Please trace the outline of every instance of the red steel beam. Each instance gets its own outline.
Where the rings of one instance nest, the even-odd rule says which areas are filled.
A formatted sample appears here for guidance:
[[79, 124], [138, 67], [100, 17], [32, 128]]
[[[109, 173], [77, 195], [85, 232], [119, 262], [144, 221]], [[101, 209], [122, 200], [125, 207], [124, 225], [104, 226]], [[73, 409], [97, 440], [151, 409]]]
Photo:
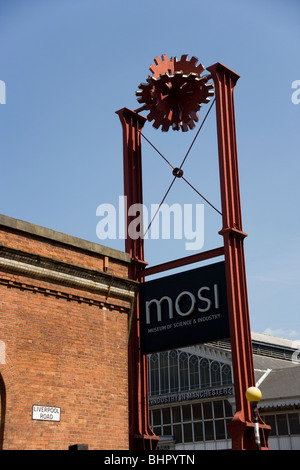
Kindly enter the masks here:
[[[140, 331], [139, 320], [140, 316], [139, 303], [139, 298], [137, 294], [136, 303], [130, 328], [129, 335], [128, 366], [128, 372], [129, 416], [129, 446], [130, 450], [152, 450], [156, 449], [158, 441], [158, 437], [154, 434], [150, 426], [149, 419], [148, 379], [147, 356], [141, 353], [140, 344]], [[128, 215], [128, 208], [135, 204], [143, 204], [142, 179], [141, 140], [141, 135], [139, 131], [143, 128], [146, 118], [126, 108], [117, 111], [123, 130], [123, 157], [124, 179], [124, 193], [127, 204], [125, 208], [125, 212], [127, 219], [126, 227], [127, 231], [131, 221]], [[142, 237], [134, 239], [126, 232], [125, 241], [125, 251], [131, 255], [131, 262], [129, 276], [131, 279], [143, 282], [143, 278], [138, 280], [137, 272], [142, 270], [146, 264], [144, 257], [144, 242]]]
[[[244, 253], [244, 239], [247, 235], [243, 232], [241, 210], [239, 183], [235, 120], [234, 101], [234, 89], [239, 76], [219, 62], [206, 69], [211, 73], [215, 86], [219, 163], [223, 228], [219, 233], [223, 236], [224, 244], [226, 280], [233, 368], [235, 392], [236, 412], [232, 421], [228, 426], [232, 439], [232, 448], [238, 450], [246, 450], [255, 449], [254, 426], [251, 406], [244, 395], [248, 387], [255, 386], [255, 381], [249, 313]], [[268, 449], [268, 438], [269, 428], [259, 417], [259, 422], [262, 445], [262, 449]]]
[[224, 255], [224, 247], [218, 247], [220, 248], [213, 249], [205, 252], [197, 253], [193, 255], [175, 260], [169, 262], [163, 263], [159, 265], [147, 268], [137, 273], [137, 277], [140, 278], [151, 275], [168, 270], [174, 269], [179, 267], [198, 262], [208, 259]]

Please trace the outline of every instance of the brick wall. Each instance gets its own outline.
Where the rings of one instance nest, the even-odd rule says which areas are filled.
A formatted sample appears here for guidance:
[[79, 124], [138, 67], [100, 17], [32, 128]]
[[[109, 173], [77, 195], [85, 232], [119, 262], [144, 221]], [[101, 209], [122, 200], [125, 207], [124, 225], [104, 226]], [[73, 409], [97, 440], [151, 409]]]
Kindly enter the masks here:
[[[135, 296], [136, 284], [127, 279], [129, 258], [126, 254], [0, 215], [0, 344], [5, 351], [0, 360], [1, 421], [0, 426], [0, 448], [7, 449], [66, 449], [73, 444], [88, 444], [89, 449], [128, 449], [128, 379], [127, 372], [128, 350], [128, 321]], [[32, 405], [57, 407], [61, 409], [59, 422], [32, 420]]]

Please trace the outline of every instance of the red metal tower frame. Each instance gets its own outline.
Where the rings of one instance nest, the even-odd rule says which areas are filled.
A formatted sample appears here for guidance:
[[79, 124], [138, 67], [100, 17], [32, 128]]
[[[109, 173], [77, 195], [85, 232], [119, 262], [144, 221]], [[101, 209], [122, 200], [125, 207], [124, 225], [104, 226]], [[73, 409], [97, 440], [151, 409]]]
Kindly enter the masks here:
[[[224, 246], [215, 250], [170, 262], [157, 267], [145, 269], [147, 264], [144, 257], [144, 245], [142, 237], [134, 240], [127, 236], [124, 250], [131, 255], [131, 279], [142, 282], [147, 274], [173, 268], [178, 266], [224, 254], [225, 263], [233, 373], [234, 377], [236, 412], [228, 427], [232, 440], [232, 449], [237, 450], [248, 450], [256, 448], [254, 434], [253, 411], [245, 395], [247, 388], [255, 386], [255, 382], [247, 290], [244, 251], [244, 239], [247, 235], [243, 232], [241, 212], [234, 103], [234, 89], [239, 76], [219, 62], [207, 68], [214, 82], [215, 90], [220, 183], [223, 227], [219, 233], [223, 236]], [[158, 440], [149, 426], [147, 357], [141, 354], [139, 323], [140, 314], [138, 298], [132, 319], [129, 346], [129, 379], [130, 449], [156, 449]], [[143, 204], [142, 184], [141, 137], [140, 132], [145, 123], [146, 118], [129, 109], [125, 108], [117, 112], [123, 126], [124, 191], [127, 201], [127, 208], [134, 204]], [[268, 436], [270, 428], [259, 418], [259, 424], [262, 449], [268, 449]], [[129, 218], [127, 218], [127, 230], [130, 223]]]
[[[245, 450], [255, 449], [254, 426], [251, 406], [245, 395], [247, 389], [251, 386], [255, 386], [255, 382], [250, 324], [244, 252], [244, 239], [247, 235], [243, 232], [242, 223], [239, 181], [235, 118], [234, 101], [234, 89], [239, 76], [222, 64], [218, 63], [207, 68], [211, 74], [215, 87], [218, 147], [223, 228], [219, 233], [223, 235], [230, 332], [235, 393], [236, 413], [228, 427], [232, 438], [232, 449]], [[260, 427], [262, 448], [268, 449], [268, 434], [270, 429], [260, 418]]]
[[[140, 329], [139, 320], [140, 316], [139, 303], [139, 294], [137, 294], [136, 304], [130, 321], [128, 359], [129, 395], [129, 445], [131, 450], [155, 449], [159, 440], [150, 427], [149, 420], [148, 379], [147, 357], [141, 353], [140, 342]], [[123, 160], [124, 176], [125, 214], [128, 214], [128, 208], [135, 204], [143, 204], [142, 178], [141, 141], [141, 135], [139, 131], [142, 129], [146, 121], [144, 117], [131, 110], [124, 108], [117, 112], [121, 121], [123, 130]], [[147, 264], [144, 258], [144, 241], [142, 237], [135, 239], [128, 236], [128, 228], [131, 221], [128, 215], [126, 222], [125, 251], [131, 255], [131, 263], [129, 275], [131, 279], [143, 282], [143, 278], [138, 279], [138, 273], [144, 269]]]

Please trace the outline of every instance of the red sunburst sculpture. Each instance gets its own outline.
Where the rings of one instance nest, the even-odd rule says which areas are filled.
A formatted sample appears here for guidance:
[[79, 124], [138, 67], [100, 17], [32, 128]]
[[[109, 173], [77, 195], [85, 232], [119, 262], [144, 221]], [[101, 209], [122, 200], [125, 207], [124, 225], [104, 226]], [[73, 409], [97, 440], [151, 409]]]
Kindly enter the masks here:
[[136, 94], [138, 102], [144, 105], [142, 109], [150, 110], [147, 119], [150, 121], [154, 121], [152, 126], [158, 129], [161, 125], [161, 130], [167, 132], [170, 127], [174, 130], [181, 130], [185, 132], [194, 128], [199, 119], [197, 112], [203, 103], [209, 102], [210, 98], [213, 94], [213, 84], [208, 82], [208, 76], [200, 76], [204, 69], [202, 64], [197, 64], [198, 60], [194, 56], [189, 60], [187, 55], [182, 55], [180, 61], [175, 57], [169, 59], [167, 55], [163, 55], [154, 59], [155, 64], [150, 65], [151, 74], [147, 79], [147, 83], [141, 83], [138, 87]]

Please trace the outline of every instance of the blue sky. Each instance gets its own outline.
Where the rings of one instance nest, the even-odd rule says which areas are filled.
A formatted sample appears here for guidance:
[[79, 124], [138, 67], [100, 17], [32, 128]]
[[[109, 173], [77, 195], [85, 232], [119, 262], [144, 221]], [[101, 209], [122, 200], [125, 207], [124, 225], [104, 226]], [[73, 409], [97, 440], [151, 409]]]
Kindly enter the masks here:
[[[300, 78], [300, 4], [298, 0], [217, 0], [213, 2], [168, 0], [109, 0], [0, 0], [0, 79], [6, 84], [6, 104], [0, 106], [1, 163], [0, 184], [0, 213], [124, 251], [124, 240], [98, 240], [96, 229], [99, 218], [95, 215], [98, 205], [109, 203], [117, 207], [123, 190], [121, 125], [115, 111], [124, 107], [138, 109], [135, 92], [149, 74], [149, 66], [157, 55], [180, 56], [185, 53], [196, 57], [207, 67], [219, 61], [240, 75], [235, 92], [236, 121], [243, 220], [243, 229], [248, 235], [245, 241], [245, 250], [252, 331], [271, 333], [296, 340], [300, 338], [299, 309], [300, 300], [299, 199], [300, 149], [299, 142], [300, 104], [292, 103], [292, 83]], [[216, 206], [220, 208], [215, 116], [213, 108], [184, 166], [185, 177]], [[144, 204], [160, 203], [172, 179], [170, 168], [143, 140]], [[163, 133], [146, 123], [144, 133], [175, 166], [180, 164], [197, 130], [185, 134], [171, 131]], [[193, 254], [186, 250], [184, 240], [149, 240], [145, 241], [146, 259], [150, 265]], [[204, 251], [221, 245], [221, 216], [205, 204], [204, 211]], [[176, 181], [165, 203], [199, 204], [204, 201], [181, 180]], [[204, 117], [207, 108], [203, 107], [199, 117]]]

